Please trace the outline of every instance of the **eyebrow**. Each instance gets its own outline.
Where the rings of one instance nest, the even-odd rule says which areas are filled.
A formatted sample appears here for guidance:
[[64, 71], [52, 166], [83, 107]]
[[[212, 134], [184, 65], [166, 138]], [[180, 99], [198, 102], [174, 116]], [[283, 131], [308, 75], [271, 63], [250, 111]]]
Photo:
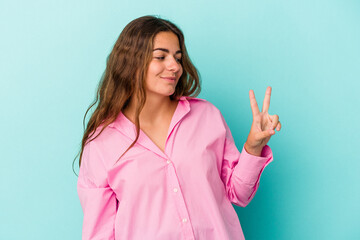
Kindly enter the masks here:
[[[167, 53], [169, 53], [169, 50], [164, 48], [157, 48], [152, 51], [160, 50], [163, 51]], [[179, 49], [178, 52], [177, 50], [175, 54], [182, 53], [181, 49], [180, 51]]]

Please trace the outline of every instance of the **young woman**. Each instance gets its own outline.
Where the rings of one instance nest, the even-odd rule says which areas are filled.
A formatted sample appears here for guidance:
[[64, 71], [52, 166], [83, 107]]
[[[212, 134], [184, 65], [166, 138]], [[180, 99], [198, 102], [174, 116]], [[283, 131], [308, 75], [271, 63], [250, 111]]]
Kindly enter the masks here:
[[96, 102], [97, 106], [88, 123], [83, 137], [80, 158], [80, 169], [78, 181], [78, 193], [84, 214], [83, 227], [83, 239], [201, 239], [208, 240], [245, 239], [236, 213], [231, 203], [245, 207], [252, 199], [259, 185], [260, 176], [265, 166], [272, 161], [272, 153], [267, 143], [272, 135], [281, 128], [278, 116], [267, 114], [270, 102], [271, 87], [267, 88], [262, 111], [259, 111], [253, 91], [249, 91], [253, 120], [248, 138], [240, 154], [235, 144], [227, 124], [218, 109], [208, 101], [196, 97], [200, 91], [199, 76], [188, 55], [181, 30], [169, 21], [151, 16], [144, 16], [130, 22], [121, 33], [108, 59], [106, 70], [99, 87]]

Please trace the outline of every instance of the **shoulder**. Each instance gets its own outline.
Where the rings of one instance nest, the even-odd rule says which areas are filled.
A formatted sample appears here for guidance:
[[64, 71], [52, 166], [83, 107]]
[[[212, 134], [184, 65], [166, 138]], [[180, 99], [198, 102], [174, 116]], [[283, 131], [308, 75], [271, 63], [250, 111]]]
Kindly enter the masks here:
[[112, 142], [116, 139], [119, 138], [118, 133], [115, 129], [114, 130], [113, 123], [111, 123], [107, 126], [101, 125], [97, 127], [93, 134], [92, 133], [90, 138], [89, 136], [89, 143], [92, 143], [93, 146], [99, 146], [100, 148], [104, 145], [107, 145]]
[[186, 99], [189, 103], [191, 107], [196, 107], [206, 109], [211, 109], [219, 111], [219, 110], [214, 104], [207, 100], [202, 98], [194, 97], [183, 97], [180, 99]]
[[189, 113], [186, 118], [189, 118], [191, 122], [195, 123], [199, 123], [200, 125], [209, 127], [210, 126], [215, 127], [219, 127], [224, 128], [225, 122], [222, 114], [220, 110], [214, 104], [207, 100], [200, 98], [193, 98], [186, 97], [186, 99], [189, 105]]
[[222, 116], [220, 111], [214, 104], [209, 101], [205, 99], [194, 97], [186, 97], [186, 99], [189, 103], [191, 112], [195, 112], [203, 114], [205, 113], [210, 114]]
[[126, 136], [116, 128], [114, 123], [111, 123], [103, 129], [103, 125], [100, 125], [96, 130], [90, 139], [90, 141], [85, 145], [84, 150], [87, 148], [92, 148], [92, 154], [96, 153], [98, 157], [98, 161], [101, 160], [106, 168], [110, 168], [117, 160], [122, 153], [125, 152], [132, 142], [132, 140]]

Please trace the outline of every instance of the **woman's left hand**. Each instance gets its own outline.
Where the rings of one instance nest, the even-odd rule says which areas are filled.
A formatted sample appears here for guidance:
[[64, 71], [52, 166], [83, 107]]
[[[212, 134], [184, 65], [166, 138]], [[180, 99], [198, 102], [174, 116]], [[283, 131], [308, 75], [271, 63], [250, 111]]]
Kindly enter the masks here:
[[249, 90], [250, 103], [252, 111], [253, 117], [253, 122], [251, 127], [250, 132], [244, 146], [247, 152], [253, 155], [260, 156], [263, 148], [268, 142], [270, 140], [271, 136], [275, 134], [275, 129], [279, 132], [281, 128], [281, 124], [279, 121], [279, 115], [269, 115], [268, 111], [270, 104], [271, 90], [271, 86], [267, 87], [264, 99], [263, 104], [262, 112], [260, 112], [255, 97], [253, 90]]

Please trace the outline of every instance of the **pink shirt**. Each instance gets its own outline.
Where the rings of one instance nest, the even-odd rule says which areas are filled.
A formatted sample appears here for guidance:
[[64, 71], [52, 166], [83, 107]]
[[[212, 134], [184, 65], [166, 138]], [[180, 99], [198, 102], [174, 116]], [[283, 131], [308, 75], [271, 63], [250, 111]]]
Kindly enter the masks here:
[[117, 163], [118, 159], [136, 137], [135, 125], [121, 113], [116, 120], [105, 129], [99, 137], [85, 146], [78, 181], [78, 193], [84, 214], [82, 239], [169, 240], [189, 240], [193, 239], [206, 240], [235, 240], [244, 238], [238, 217], [231, 203], [244, 207], [251, 201], [258, 187], [262, 170], [273, 160], [271, 148], [267, 144], [263, 149], [261, 157], [250, 155], [244, 149], [239, 153], [229, 129], [219, 110], [209, 102], [198, 98], [181, 97], [170, 124], [164, 153], [141, 131], [137, 142]]

